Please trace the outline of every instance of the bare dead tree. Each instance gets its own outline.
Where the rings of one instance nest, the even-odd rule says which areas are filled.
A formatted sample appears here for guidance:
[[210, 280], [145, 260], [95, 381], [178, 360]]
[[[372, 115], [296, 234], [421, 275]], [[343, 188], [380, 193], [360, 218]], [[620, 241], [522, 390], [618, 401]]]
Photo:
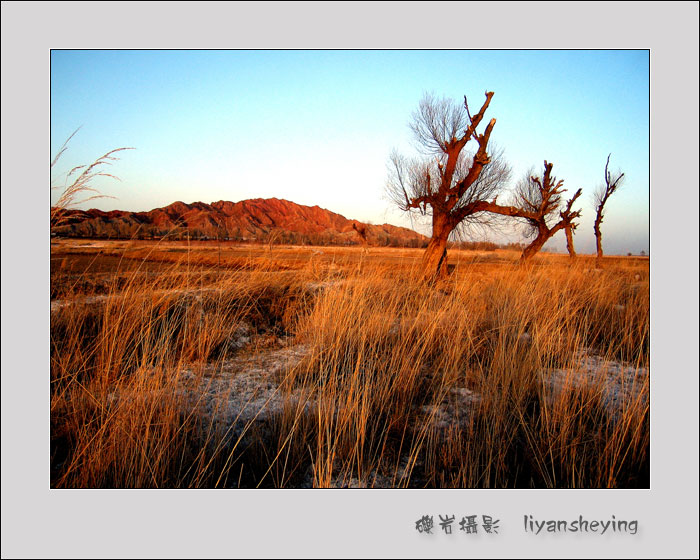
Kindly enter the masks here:
[[363, 254], [368, 252], [368, 245], [369, 243], [367, 235], [367, 229], [366, 225], [357, 222], [353, 222], [352, 227], [358, 234], [360, 238], [363, 250]]
[[572, 210], [574, 202], [580, 197], [582, 190], [578, 189], [572, 198], [562, 207], [562, 193], [566, 191], [563, 187], [563, 180], [558, 180], [551, 175], [553, 164], [544, 161], [544, 172], [542, 177], [535, 176], [530, 172], [517, 185], [514, 194], [513, 204], [509, 206], [499, 205], [496, 201], [479, 203], [479, 207], [488, 212], [516, 218], [523, 222], [526, 227], [525, 236], [533, 238], [531, 242], [523, 251], [520, 262], [528, 262], [554, 234], [563, 229], [567, 232], [567, 246], [571, 255], [573, 251], [573, 239], [572, 234], [577, 225], [574, 220], [581, 216], [581, 210]]
[[[422, 261], [424, 275], [428, 278], [435, 278], [446, 274], [447, 241], [452, 232], [476, 223], [487, 223], [490, 215], [483, 206], [488, 200], [495, 197], [510, 176], [510, 170], [503, 160], [501, 151], [495, 159], [486, 150], [496, 119], [491, 119], [481, 135], [477, 131], [494, 93], [486, 92], [486, 99], [479, 111], [472, 117], [465, 96], [463, 105], [444, 99], [436, 99], [429, 94], [423, 97], [410, 125], [422, 156], [408, 159], [395, 152], [390, 157], [390, 172], [387, 188], [388, 196], [402, 211], [432, 217], [432, 235]], [[476, 142], [476, 152], [470, 153], [464, 149], [472, 139]]]
[[[580, 196], [583, 191], [579, 188], [562, 209], [562, 193], [566, 191], [563, 187], [564, 180], [558, 180], [552, 174], [553, 164], [545, 161], [543, 177], [530, 176], [516, 187], [516, 196], [520, 203], [519, 207], [522, 211], [515, 215], [526, 223], [528, 228], [527, 235], [533, 238], [532, 242], [525, 248], [521, 256], [521, 262], [529, 261], [542, 247], [545, 243], [561, 229], [572, 232], [575, 225], [573, 221], [581, 215], [581, 210], [571, 210], [574, 203]], [[574, 241], [571, 237], [571, 248]], [[559, 215], [556, 222], [557, 211]]]
[[596, 217], [594, 223], [594, 232], [596, 241], [597, 261], [599, 267], [602, 263], [603, 256], [602, 241], [602, 235], [600, 227], [603, 221], [604, 214], [603, 213], [605, 204], [609, 198], [623, 183], [624, 173], [618, 171], [613, 175], [608, 171], [610, 157], [609, 153], [606, 163], [605, 170], [605, 184], [600, 186], [593, 194], [593, 201], [596, 208]]

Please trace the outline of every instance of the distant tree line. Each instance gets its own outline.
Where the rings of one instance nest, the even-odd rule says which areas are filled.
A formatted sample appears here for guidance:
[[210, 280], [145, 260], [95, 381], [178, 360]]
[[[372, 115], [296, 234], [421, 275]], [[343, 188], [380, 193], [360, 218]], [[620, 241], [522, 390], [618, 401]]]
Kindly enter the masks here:
[[[306, 246], [358, 246], [362, 244], [361, 238], [355, 235], [324, 232], [307, 234], [279, 229], [272, 229], [257, 235], [237, 229], [231, 231], [221, 228], [217, 229], [205, 228], [164, 228], [118, 219], [110, 222], [88, 220], [55, 228], [55, 233], [61, 237], [127, 240], [154, 240], [167, 239], [171, 240], [226, 241], [241, 243], [262, 243], [279, 246], [287, 245]], [[426, 249], [429, 243], [429, 238], [404, 238], [383, 232], [373, 234], [368, 240], [368, 245], [372, 247], [386, 247]], [[526, 248], [524, 244], [515, 242], [507, 243], [498, 243], [486, 240], [478, 241], [455, 240], [448, 243], [448, 248], [453, 249], [481, 251], [510, 250], [519, 252]]]
[[482, 251], [486, 251], [507, 250], [520, 252], [524, 250], [525, 244], [516, 242], [502, 243], [497, 243], [490, 241], [454, 241], [448, 243], [447, 247], [451, 249]]

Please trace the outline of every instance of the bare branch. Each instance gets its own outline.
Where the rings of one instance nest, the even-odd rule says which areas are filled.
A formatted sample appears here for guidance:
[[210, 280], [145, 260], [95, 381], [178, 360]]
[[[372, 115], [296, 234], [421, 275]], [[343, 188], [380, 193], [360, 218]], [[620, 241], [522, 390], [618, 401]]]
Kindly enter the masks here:
[[414, 113], [410, 127], [421, 150], [427, 154], [447, 153], [447, 145], [455, 139], [467, 125], [467, 116], [460, 106], [445, 98], [437, 99], [431, 94], [425, 94], [419, 104], [419, 109]]
[[467, 113], [468, 118], [470, 123], [473, 121], [472, 117], [469, 111], [467, 99], [466, 94], [464, 97], [464, 106]]
[[[472, 118], [470, 115], [470, 124], [469, 128], [465, 132], [463, 138], [464, 142], [468, 141], [475, 133], [478, 126], [483, 118], [485, 112], [489, 105], [494, 93], [489, 91], [485, 92], [486, 99], [479, 112]], [[492, 119], [492, 123], [490, 126], [491, 129], [495, 123], [495, 119]], [[466, 106], [466, 95], [465, 97], [465, 108]], [[487, 129], [489, 135], [491, 130]]]

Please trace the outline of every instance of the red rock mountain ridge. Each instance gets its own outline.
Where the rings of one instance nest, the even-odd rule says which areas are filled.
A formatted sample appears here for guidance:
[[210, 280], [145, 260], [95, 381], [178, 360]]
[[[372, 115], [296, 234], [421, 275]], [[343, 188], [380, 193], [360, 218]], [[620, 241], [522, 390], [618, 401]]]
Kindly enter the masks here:
[[209, 204], [198, 202], [187, 204], [179, 201], [162, 208], [157, 208], [148, 212], [132, 212], [116, 210], [107, 212], [96, 209], [86, 210], [67, 210], [61, 225], [52, 229], [56, 234], [81, 237], [142, 238], [162, 237], [181, 238], [188, 235], [192, 238], [206, 239], [225, 238], [236, 240], [250, 240], [267, 241], [272, 237], [278, 242], [294, 243], [335, 244], [359, 244], [362, 240], [352, 224], [365, 233], [370, 244], [408, 246], [421, 246], [427, 241], [425, 237], [409, 229], [390, 225], [371, 225], [348, 219], [341, 215], [315, 206], [304, 206], [289, 201], [272, 198], [268, 199], [252, 199], [236, 202], [220, 201]]

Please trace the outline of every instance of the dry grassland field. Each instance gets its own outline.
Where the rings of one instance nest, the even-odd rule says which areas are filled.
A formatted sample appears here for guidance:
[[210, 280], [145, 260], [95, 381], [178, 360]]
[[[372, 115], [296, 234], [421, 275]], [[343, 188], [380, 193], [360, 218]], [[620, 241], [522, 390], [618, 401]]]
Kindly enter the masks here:
[[649, 259], [633, 257], [605, 257], [602, 268], [595, 268], [595, 257], [539, 254], [529, 266], [518, 265], [519, 252], [448, 250], [450, 275], [432, 287], [421, 280], [419, 267], [423, 249], [270, 246], [209, 242], [51, 240], [51, 486], [55, 488], [649, 488]]

